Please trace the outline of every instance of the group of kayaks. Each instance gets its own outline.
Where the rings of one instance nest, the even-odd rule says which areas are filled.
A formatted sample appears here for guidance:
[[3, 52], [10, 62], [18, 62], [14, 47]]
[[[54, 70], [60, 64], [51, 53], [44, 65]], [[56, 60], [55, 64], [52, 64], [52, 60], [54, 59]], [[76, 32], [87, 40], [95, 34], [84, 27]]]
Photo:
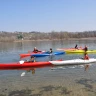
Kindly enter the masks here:
[[[8, 64], [4, 63], [0, 63], [0, 69], [13, 69], [26, 68], [30, 68], [28, 67], [32, 68], [31, 67], [35, 68], [49, 66], [57, 66], [61, 65], [59, 66], [64, 65], [75, 65], [73, 64], [77, 65], [82, 64], [87, 64], [96, 62], [96, 59], [92, 58], [88, 59], [90, 60], [79, 59], [67, 60], [62, 60], [50, 61], [36, 62], [24, 61], [22, 60], [18, 62], [14, 63], [6, 63]], [[36, 53], [35, 52], [31, 52], [24, 54], [20, 54], [20, 57], [23, 58], [29, 56], [41, 57], [53, 55], [60, 55], [65, 54], [65, 52], [73, 53], [76, 52], [83, 52], [85, 51], [81, 49], [81, 48], [77, 50], [78, 49], [72, 48], [67, 48], [69, 49], [60, 48], [62, 49], [59, 48], [58, 50], [64, 50], [62, 51], [52, 52], [51, 54], [47, 51], [48, 52], [44, 51], [40, 51]], [[89, 50], [86, 52], [94, 52], [92, 51], [96, 52], [96, 50]]]

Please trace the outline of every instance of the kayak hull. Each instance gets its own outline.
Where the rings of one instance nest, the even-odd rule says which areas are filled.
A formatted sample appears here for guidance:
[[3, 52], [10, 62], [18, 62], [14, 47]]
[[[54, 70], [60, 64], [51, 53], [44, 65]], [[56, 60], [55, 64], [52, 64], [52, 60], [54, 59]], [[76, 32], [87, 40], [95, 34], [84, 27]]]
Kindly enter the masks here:
[[[30, 53], [20, 54], [20, 58], [24, 58], [25, 57], [31, 56], [32, 54], [42, 54], [43, 53], [43, 51], [40, 52], [37, 52], [37, 53], [34, 52], [29, 52]], [[45, 51], [44, 52], [45, 52]]]
[[96, 62], [96, 59], [92, 58], [88, 59], [90, 60], [77, 59], [71, 60], [59, 61], [49, 61], [51, 64], [56, 65], [74, 65], [87, 64]]
[[64, 52], [54, 52], [52, 53], [46, 52], [42, 54], [33, 54], [30, 56], [39, 57], [50, 56], [57, 55], [61, 55], [66, 53]]
[[36, 68], [41, 67], [49, 66], [53, 65], [49, 62], [27, 62], [21, 61], [17, 63], [11, 63], [3, 64], [5, 63], [0, 63], [0, 69], [17, 69], [21, 68], [34, 67]]
[[[66, 50], [66, 53], [85, 53], [85, 52], [84, 50], [77, 50], [69, 51], [71, 50]], [[88, 50], [87, 52], [86, 50], [86, 53], [96, 53], [96, 50]]]

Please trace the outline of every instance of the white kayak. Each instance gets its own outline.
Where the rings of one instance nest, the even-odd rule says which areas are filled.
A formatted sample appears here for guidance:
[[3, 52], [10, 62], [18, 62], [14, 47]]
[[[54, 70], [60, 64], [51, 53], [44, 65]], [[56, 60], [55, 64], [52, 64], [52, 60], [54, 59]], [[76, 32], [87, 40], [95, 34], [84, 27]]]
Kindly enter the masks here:
[[84, 64], [95, 63], [96, 61], [96, 59], [92, 58], [88, 59], [90, 60], [77, 59], [70, 60], [60, 61], [49, 61], [51, 64], [56, 65], [77, 65]]

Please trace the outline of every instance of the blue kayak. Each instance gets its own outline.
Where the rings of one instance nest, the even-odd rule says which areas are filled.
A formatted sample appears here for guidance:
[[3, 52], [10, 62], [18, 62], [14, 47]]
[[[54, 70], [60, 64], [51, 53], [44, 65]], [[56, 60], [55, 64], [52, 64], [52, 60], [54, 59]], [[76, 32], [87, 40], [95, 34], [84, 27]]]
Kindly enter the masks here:
[[45, 52], [41, 54], [33, 54], [30, 56], [39, 57], [49, 56], [56, 55], [61, 55], [66, 53], [64, 52], [56, 52], [48, 53], [50, 52]]

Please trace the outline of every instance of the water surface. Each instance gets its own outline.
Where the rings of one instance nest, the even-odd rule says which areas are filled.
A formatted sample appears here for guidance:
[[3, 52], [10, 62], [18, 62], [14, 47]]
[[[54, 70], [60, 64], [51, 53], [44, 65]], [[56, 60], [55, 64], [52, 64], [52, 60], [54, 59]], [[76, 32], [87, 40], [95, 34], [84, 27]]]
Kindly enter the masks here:
[[[48, 67], [46, 68], [40, 68], [36, 69], [35, 74], [32, 74], [32, 72], [27, 72], [24, 70], [0, 70], [0, 96], [96, 96], [96, 67], [95, 63], [90, 65], [88, 70], [86, 71], [84, 70], [84, 66], [61, 66], [53, 68]], [[34, 41], [24, 42], [6, 43], [0, 43], [0, 61], [1, 63], [18, 62], [20, 59], [19, 54], [23, 53], [27, 53], [29, 51], [27, 50], [32, 51], [34, 47], [36, 47], [41, 50], [47, 50], [47, 51], [51, 48], [53, 48], [54, 51], [58, 51], [55, 49], [60, 48], [70, 48], [75, 46], [75, 44], [78, 44], [78, 46], [82, 46], [83, 48], [86, 44], [90, 50], [95, 49], [96, 43], [95, 43], [96, 41], [95, 40], [87, 41], [89, 40], [83, 41], [77, 41], [73, 40], [75, 41]], [[82, 57], [84, 55], [76, 54], [67, 54], [63, 55], [59, 55], [54, 57], [54, 60], [59, 59], [64, 59], [62, 60], [70, 59], [74, 59]], [[36, 58], [37, 61], [48, 61], [49, 59], [49, 57], [44, 57], [40, 58]], [[89, 54], [90, 57], [95, 58], [96, 58], [96, 54]], [[22, 72], [26, 72], [25, 76], [21, 77]]]

